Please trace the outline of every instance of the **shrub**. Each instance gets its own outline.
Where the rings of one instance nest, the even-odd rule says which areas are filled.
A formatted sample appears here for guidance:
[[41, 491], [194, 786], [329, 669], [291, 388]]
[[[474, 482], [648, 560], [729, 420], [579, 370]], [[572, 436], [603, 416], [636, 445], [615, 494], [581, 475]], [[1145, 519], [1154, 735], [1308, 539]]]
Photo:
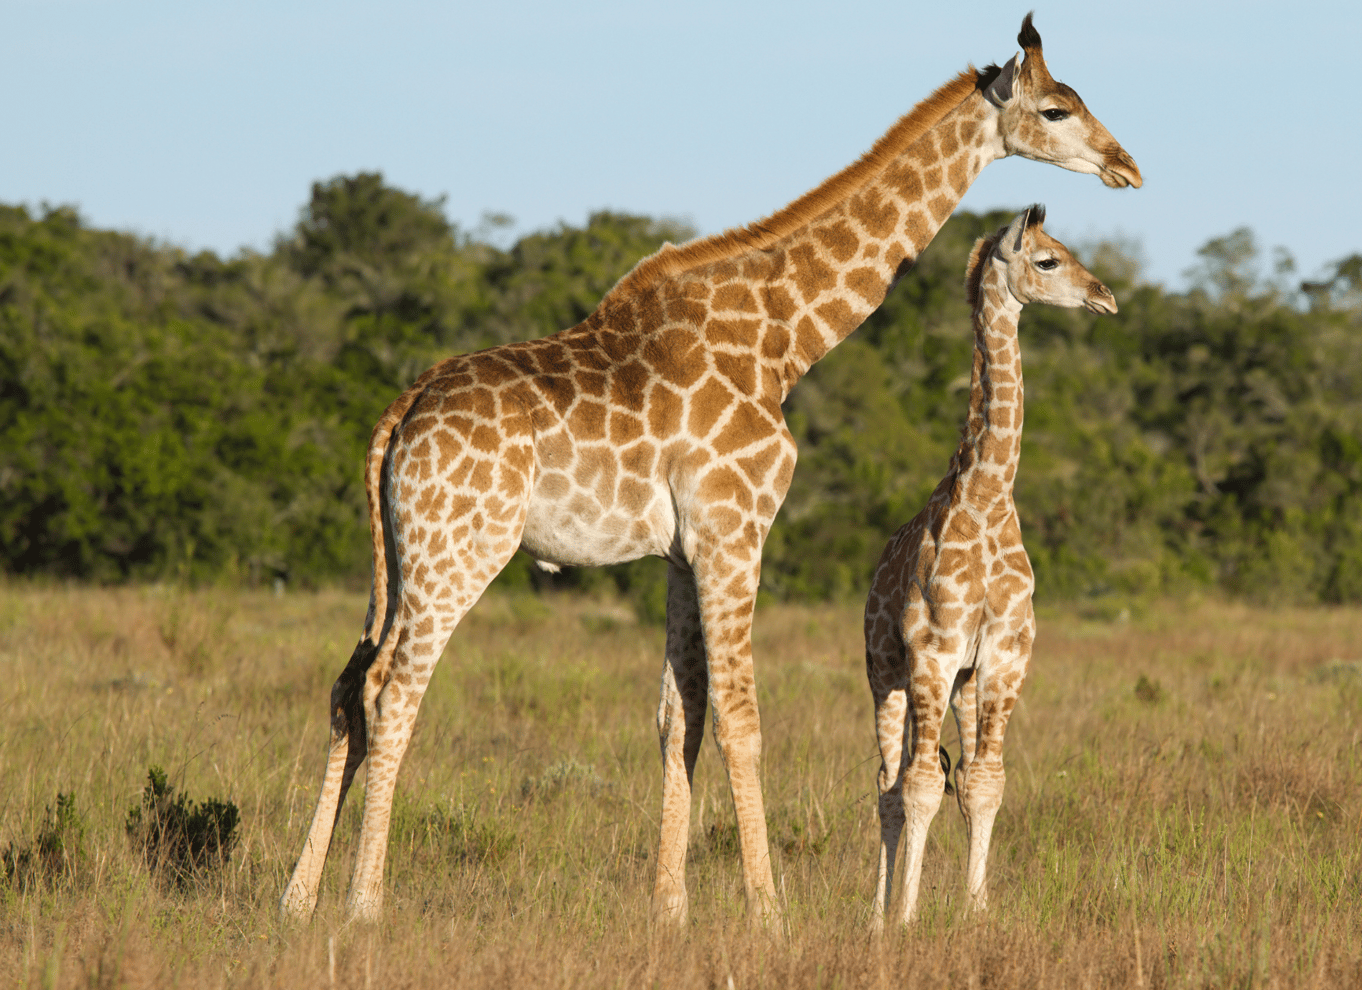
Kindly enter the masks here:
[[462, 804], [446, 808], [409, 805], [399, 797], [396, 803], [390, 830], [390, 843], [415, 845], [447, 863], [498, 863], [520, 845], [519, 837], [501, 822], [480, 820], [474, 806]]
[[129, 809], [126, 822], [126, 830], [135, 847], [139, 848], [153, 872], [163, 873], [181, 885], [186, 885], [196, 874], [227, 861], [235, 843], [239, 812], [234, 803], [211, 797], [201, 803], [190, 800], [184, 793], [172, 797], [173, 788], [163, 768], [151, 766], [140, 802]]
[[34, 844], [17, 848], [11, 841], [0, 855], [0, 869], [6, 882], [23, 887], [41, 881], [49, 881], [64, 873], [71, 873], [84, 855], [84, 839], [88, 824], [76, 807], [74, 794], [58, 793], [55, 808], [47, 807]]
[[1164, 692], [1160, 682], [1156, 680], [1151, 680], [1145, 675], [1141, 673], [1134, 687], [1135, 697], [1142, 703], [1153, 705], [1161, 701], [1164, 696]]

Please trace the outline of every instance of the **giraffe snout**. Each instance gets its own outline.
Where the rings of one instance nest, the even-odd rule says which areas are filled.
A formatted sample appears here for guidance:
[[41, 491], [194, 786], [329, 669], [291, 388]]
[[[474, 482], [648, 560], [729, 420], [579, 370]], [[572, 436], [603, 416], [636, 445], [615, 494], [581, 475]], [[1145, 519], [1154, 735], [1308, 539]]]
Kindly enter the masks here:
[[1129, 186], [1136, 188], [1142, 187], [1142, 175], [1133, 158], [1120, 145], [1113, 145], [1103, 153], [1104, 162], [1100, 177], [1104, 184], [1112, 188], [1121, 188]]
[[1090, 285], [1085, 302], [1085, 308], [1094, 313], [1101, 314], [1115, 314], [1118, 310], [1117, 304], [1111, 291], [1103, 283], [1095, 282]]

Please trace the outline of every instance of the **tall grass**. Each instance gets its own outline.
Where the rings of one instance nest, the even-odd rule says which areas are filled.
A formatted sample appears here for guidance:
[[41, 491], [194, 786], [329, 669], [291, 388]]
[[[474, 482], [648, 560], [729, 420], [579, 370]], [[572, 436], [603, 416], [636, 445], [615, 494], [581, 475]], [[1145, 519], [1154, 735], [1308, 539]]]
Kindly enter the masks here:
[[[765, 738], [764, 782], [774, 864], [790, 927], [783, 941], [750, 932], [744, 914], [733, 816], [716, 751], [707, 743], [697, 773], [688, 880], [692, 918], [682, 933], [648, 930], [660, 776], [654, 719], [663, 635], [609, 600], [488, 598], [464, 621], [431, 683], [402, 772], [391, 833], [384, 921], [373, 928], [343, 926], [341, 912], [363, 793], [358, 781], [337, 832], [316, 918], [308, 925], [281, 924], [275, 910], [313, 808], [324, 753], [328, 690], [359, 630], [364, 600], [342, 593], [292, 595], [152, 588], [109, 590], [13, 585], [0, 587], [0, 850], [31, 848], [54, 828], [58, 794], [72, 798], [82, 831], [46, 866], [0, 882], [0, 981], [13, 986], [347, 986], [984, 987], [1332, 987], [1362, 984], [1362, 610], [1257, 610], [1217, 602], [1169, 603], [1110, 619], [1057, 609], [1043, 615], [1032, 673], [1007, 736], [1008, 788], [990, 856], [991, 911], [981, 918], [963, 913], [964, 829], [948, 798], [932, 828], [918, 924], [875, 943], [867, 933], [878, 829], [873, 792], [877, 762], [857, 609], [772, 606], [759, 611], [755, 639]], [[175, 884], [152, 872], [123, 827], [153, 765], [165, 767], [178, 793], [234, 801], [242, 816], [230, 858]]]

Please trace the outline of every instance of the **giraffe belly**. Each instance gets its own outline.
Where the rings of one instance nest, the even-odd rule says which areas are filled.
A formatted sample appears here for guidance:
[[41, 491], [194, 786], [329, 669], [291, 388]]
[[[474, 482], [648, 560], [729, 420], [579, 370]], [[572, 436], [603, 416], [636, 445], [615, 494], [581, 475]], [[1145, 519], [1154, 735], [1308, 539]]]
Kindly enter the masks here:
[[564, 566], [600, 566], [626, 562], [646, 556], [667, 556], [674, 539], [676, 524], [670, 498], [663, 493], [656, 493], [642, 506], [627, 507], [617, 504], [606, 507], [594, 494], [578, 489], [564, 498], [548, 498], [536, 485], [521, 539], [521, 548], [540, 563]]

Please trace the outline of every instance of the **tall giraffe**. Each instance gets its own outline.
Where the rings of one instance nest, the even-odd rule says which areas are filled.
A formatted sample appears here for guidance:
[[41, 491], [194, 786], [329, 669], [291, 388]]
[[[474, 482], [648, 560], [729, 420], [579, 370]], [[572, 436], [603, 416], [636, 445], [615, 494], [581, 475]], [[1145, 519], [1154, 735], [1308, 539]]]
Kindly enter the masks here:
[[375, 918], [380, 910], [387, 834], [396, 776], [423, 693], [453, 629], [518, 547], [547, 565], [609, 565], [654, 554], [669, 561], [666, 646], [657, 719], [663, 759], [663, 797], [653, 915], [680, 922], [688, 909], [684, 879], [692, 777], [708, 701], [736, 812], [749, 913], [769, 924], [778, 919], [758, 772], [760, 732], [750, 638], [763, 541], [791, 481], [797, 451], [780, 410], [788, 391], [812, 364], [865, 320], [924, 248], [985, 164], [1012, 153], [1099, 175], [1108, 186], [1141, 185], [1137, 165], [1069, 88], [1051, 79], [1029, 15], [1019, 37], [1026, 59], [959, 74], [902, 118], [861, 159], [777, 213], [749, 227], [659, 250], [622, 279], [583, 323], [549, 337], [454, 357], [433, 367], [389, 407], [374, 429], [366, 465], [375, 576], [364, 634], [332, 690], [330, 748], [316, 813], [280, 907], [286, 914], [309, 915], [342, 801], [360, 761], [369, 760], [359, 847], [347, 906], [350, 917]]
[[985, 864], [993, 822], [1001, 802], [1005, 777], [1001, 755], [1005, 729], [1027, 673], [1035, 628], [1032, 606], [1033, 575], [1022, 541], [1012, 490], [1020, 455], [1023, 408], [1022, 366], [1017, 330], [1022, 304], [1035, 301], [1111, 314], [1118, 308], [1110, 291], [1043, 230], [1044, 207], [1034, 206], [991, 237], [977, 240], [967, 266], [966, 289], [972, 307], [975, 341], [968, 421], [949, 469], [923, 510], [893, 535], [877, 564], [865, 612], [866, 666], [873, 697], [882, 765], [878, 778], [881, 842], [874, 926], [882, 929], [892, 890], [897, 849], [907, 820], [901, 921], [914, 917], [928, 828], [942, 800], [945, 756], [938, 762], [939, 736], [947, 702], [953, 709], [962, 745], [955, 790], [968, 832], [967, 886], [974, 908], [986, 906]]

